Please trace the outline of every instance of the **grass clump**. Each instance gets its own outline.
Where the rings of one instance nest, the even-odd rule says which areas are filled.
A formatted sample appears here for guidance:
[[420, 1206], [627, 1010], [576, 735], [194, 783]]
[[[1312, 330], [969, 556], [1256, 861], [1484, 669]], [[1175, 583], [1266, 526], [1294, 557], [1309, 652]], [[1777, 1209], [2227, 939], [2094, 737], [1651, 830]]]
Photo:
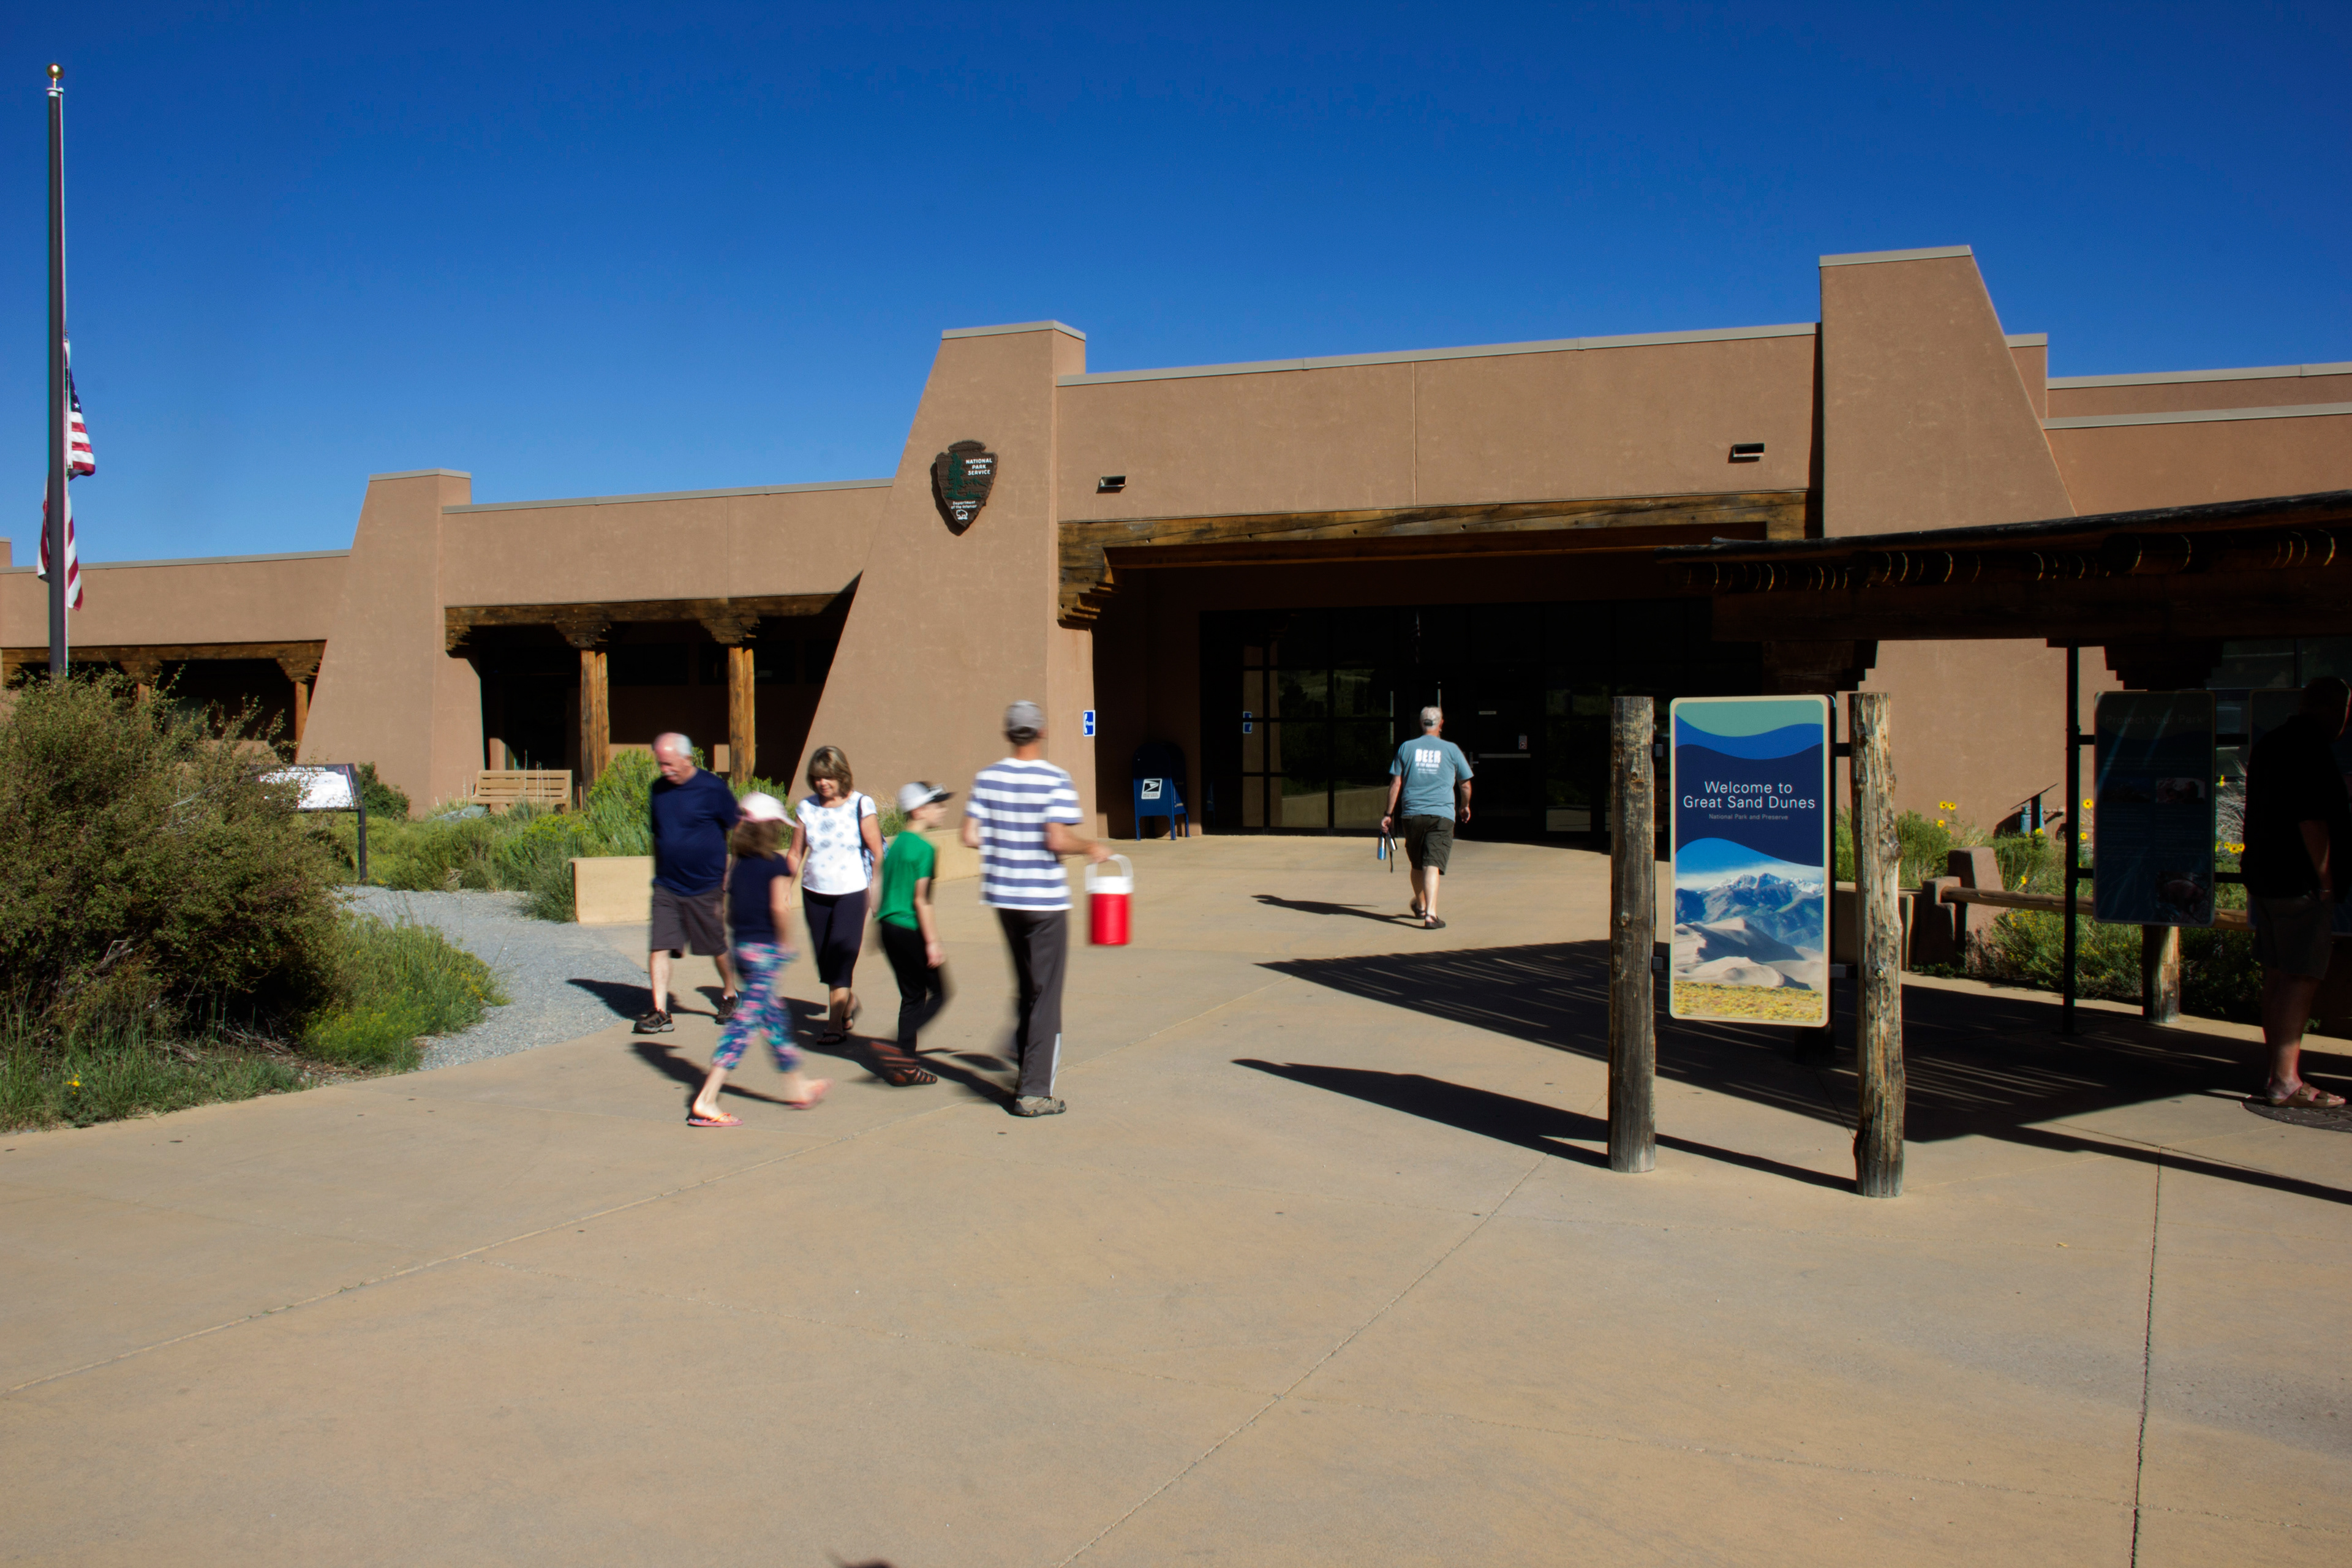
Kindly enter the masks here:
[[302, 1065], [282, 1055], [229, 1044], [197, 1045], [155, 1037], [142, 1025], [115, 1026], [60, 1047], [43, 1044], [21, 1021], [0, 1030], [0, 1129], [13, 1130], [64, 1124], [77, 1126], [298, 1089], [311, 1080]]
[[334, 1002], [310, 1017], [301, 1038], [306, 1052], [322, 1060], [354, 1067], [408, 1071], [418, 1064], [420, 1037], [457, 1032], [478, 1021], [488, 1007], [509, 1001], [493, 973], [480, 959], [449, 942], [436, 929], [413, 923], [389, 923], [373, 917], [348, 915], [342, 921]]

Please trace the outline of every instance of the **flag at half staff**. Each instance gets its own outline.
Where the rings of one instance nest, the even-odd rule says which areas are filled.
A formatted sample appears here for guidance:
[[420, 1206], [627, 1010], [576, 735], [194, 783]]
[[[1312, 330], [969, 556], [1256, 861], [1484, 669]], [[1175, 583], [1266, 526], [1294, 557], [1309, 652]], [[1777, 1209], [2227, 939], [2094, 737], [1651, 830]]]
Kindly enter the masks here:
[[67, 374], [67, 388], [68, 403], [68, 468], [71, 478], [95, 474], [94, 457], [75, 384], [69, 369]]
[[[77, 611], [82, 608], [82, 593], [69, 492], [65, 510], [65, 595], [68, 607]], [[46, 582], [49, 570], [49, 532], [47, 527], [47, 505], [45, 498], [43, 508], [43, 520], [36, 576]]]

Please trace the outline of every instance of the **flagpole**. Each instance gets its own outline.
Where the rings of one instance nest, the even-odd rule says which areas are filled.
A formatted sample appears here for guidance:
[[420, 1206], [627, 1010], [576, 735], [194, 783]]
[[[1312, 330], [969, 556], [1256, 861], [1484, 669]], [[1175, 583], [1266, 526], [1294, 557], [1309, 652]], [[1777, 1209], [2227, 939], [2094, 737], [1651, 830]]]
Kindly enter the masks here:
[[49, 464], [45, 522], [49, 568], [47, 575], [50, 676], [55, 679], [63, 679], [68, 668], [67, 613], [67, 511], [68, 457], [63, 136], [61, 67], [48, 66], [49, 148]]

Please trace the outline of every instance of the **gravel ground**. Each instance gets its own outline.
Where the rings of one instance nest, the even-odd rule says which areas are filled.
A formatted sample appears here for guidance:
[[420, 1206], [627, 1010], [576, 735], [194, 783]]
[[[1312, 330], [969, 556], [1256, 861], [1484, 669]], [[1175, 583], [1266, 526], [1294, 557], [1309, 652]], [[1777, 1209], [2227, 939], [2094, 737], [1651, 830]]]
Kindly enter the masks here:
[[[368, 887], [351, 892], [351, 907], [388, 921], [410, 920], [436, 927], [453, 942], [484, 960], [498, 975], [511, 1002], [490, 1009], [482, 1022], [460, 1035], [436, 1039], [425, 1049], [421, 1070], [449, 1067], [572, 1039], [604, 1029], [643, 1005], [645, 972], [601, 935], [576, 925], [529, 919], [520, 910], [523, 894], [502, 892], [405, 892]], [[615, 995], [614, 984], [631, 988]], [[629, 1010], [619, 1013], [605, 998]]]

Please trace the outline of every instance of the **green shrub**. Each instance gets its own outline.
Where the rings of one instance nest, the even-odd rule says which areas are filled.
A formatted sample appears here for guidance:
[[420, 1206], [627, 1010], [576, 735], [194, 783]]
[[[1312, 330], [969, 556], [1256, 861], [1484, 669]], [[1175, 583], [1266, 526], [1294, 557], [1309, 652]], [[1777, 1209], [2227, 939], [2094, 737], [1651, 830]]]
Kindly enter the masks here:
[[[1895, 823], [1900, 858], [1898, 886], [1915, 889], [1924, 878], [1945, 875], [1949, 850], [1980, 844], [1983, 838], [1975, 826], [1954, 815], [1932, 819], [1911, 810], [1898, 815]], [[1851, 809], [1841, 809], [1834, 823], [1833, 854], [1837, 880], [1853, 881], [1855, 858]]]
[[357, 764], [354, 772], [364, 807], [373, 823], [374, 819], [404, 820], [411, 816], [411, 804], [405, 794], [380, 779], [373, 762]]
[[372, 917], [346, 915], [341, 922], [333, 1003], [312, 1017], [303, 1034], [304, 1048], [323, 1060], [353, 1066], [408, 1070], [418, 1063], [418, 1037], [457, 1032], [478, 1021], [488, 1007], [508, 1001], [490, 969], [478, 958], [449, 942], [436, 929], [413, 923], [389, 923]]
[[[2258, 1023], [2262, 981], [2250, 932], [2186, 928], [2181, 932], [2183, 1011], [2194, 1016]], [[2062, 988], [2063, 926], [2057, 911], [2010, 910], [1999, 917], [1970, 957], [1970, 972], [1979, 977], [2050, 991]], [[2112, 924], [2077, 915], [2077, 995], [2096, 999], [2136, 1003], [2141, 995], [2142, 929], [2136, 925]]]
[[[334, 868], [322, 837], [297, 812], [298, 786], [268, 781], [201, 720], [163, 701], [137, 701], [132, 684], [111, 673], [25, 685], [0, 727], [0, 997], [44, 1037], [94, 1037], [106, 1030], [165, 1038], [191, 1021], [211, 1016], [265, 1029], [306, 1014], [320, 999], [332, 966]], [[247, 713], [229, 731], [249, 727]]]

